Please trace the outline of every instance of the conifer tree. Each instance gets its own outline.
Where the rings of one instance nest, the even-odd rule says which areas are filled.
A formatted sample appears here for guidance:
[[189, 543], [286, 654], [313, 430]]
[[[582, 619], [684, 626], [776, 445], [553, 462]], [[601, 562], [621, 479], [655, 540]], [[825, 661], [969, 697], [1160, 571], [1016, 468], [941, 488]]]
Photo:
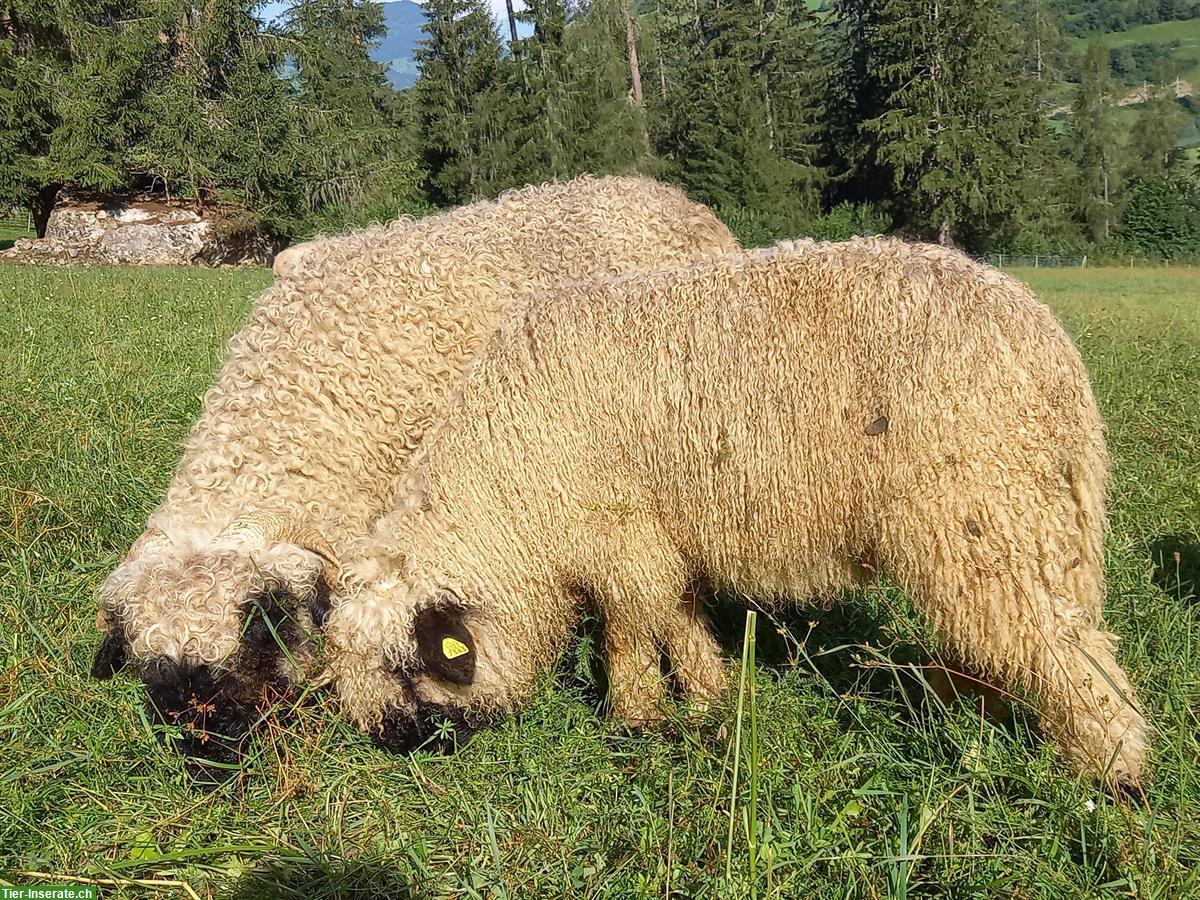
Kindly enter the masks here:
[[0, 208], [15, 205], [26, 206], [34, 212], [38, 235], [42, 234], [61, 182], [51, 157], [51, 135], [58, 120], [47, 73], [63, 71], [69, 60], [66, 38], [53, 16], [51, 7], [40, 3], [9, 0], [0, 7]]
[[161, 11], [138, 0], [103, 0], [97, 3], [67, 0], [60, 5], [40, 4], [31, 0], [10, 0], [0, 7], [0, 94], [9, 100], [0, 114], [0, 202], [23, 204], [31, 208], [38, 233], [42, 234], [59, 191], [71, 185], [107, 191], [122, 185], [126, 150], [137, 125], [140, 100], [151, 78], [149, 70], [160, 51], [156, 41]]
[[172, 196], [231, 201], [245, 207], [248, 219], [269, 228], [286, 227], [302, 209], [296, 202], [297, 165], [291, 106], [277, 70], [279, 63], [254, 16], [252, 0], [223, 0], [198, 6], [189, 0], [70, 0], [47, 16], [34, 5], [6, 7], [0, 54], [0, 90], [14, 90], [14, 113], [0, 126], [4, 199], [31, 205], [41, 234], [58, 191], [66, 188], [107, 191], [145, 187]]
[[400, 99], [387, 78], [385, 68], [369, 56], [385, 33], [382, 7], [373, 0], [296, 0], [283, 17], [279, 33], [288, 50], [292, 87], [312, 174], [308, 203], [313, 211], [326, 207], [349, 212], [384, 194], [410, 194], [415, 167], [414, 150], [406, 139]]
[[1019, 29], [1021, 44], [1024, 50], [1026, 68], [1039, 83], [1049, 85], [1060, 80], [1067, 62], [1069, 52], [1063, 33], [1066, 14], [1061, 0], [1017, 0], [1013, 4], [1013, 18]]
[[520, 84], [513, 83], [513, 93], [520, 98], [514, 105], [510, 126], [518, 149], [513, 174], [523, 181], [536, 182], [561, 178], [573, 171], [575, 162], [574, 133], [575, 93], [578, 86], [574, 81], [574, 70], [566, 48], [567, 10], [564, 0], [527, 0], [524, 10], [516, 14], [518, 20], [533, 26], [533, 35], [519, 42], [517, 49], [521, 57]]
[[431, 201], [445, 205], [461, 203], [477, 197], [493, 195], [505, 186], [504, 172], [511, 164], [506, 137], [508, 106], [506, 89], [507, 61], [503, 58], [495, 23], [483, 0], [427, 0], [425, 37], [415, 54], [420, 74], [414, 90], [419, 119], [423, 160], [427, 170], [427, 188]]
[[[861, 123], [860, 136], [870, 143], [875, 159], [891, 171], [894, 189], [892, 199], [903, 219], [947, 243], [967, 224], [978, 230], [981, 222], [999, 222], [1014, 211], [1022, 196], [1031, 147], [1043, 128], [1037, 108], [1033, 79], [1023, 70], [1016, 32], [999, 7], [967, 0], [883, 0], [872, 2], [871, 27], [864, 35], [864, 77], [875, 83], [863, 93], [874, 93], [880, 105], [877, 115]], [[854, 0], [850, 8], [868, 0]]]
[[1102, 41], [1094, 40], [1087, 48], [1080, 68], [1080, 79], [1072, 107], [1069, 136], [1071, 159], [1076, 169], [1074, 197], [1077, 213], [1094, 241], [1108, 240], [1119, 217], [1118, 199], [1122, 186], [1120, 153], [1108, 49]]
[[1132, 130], [1129, 148], [1134, 175], [1164, 174], [1179, 162], [1181, 154], [1176, 144], [1180, 131], [1187, 124], [1188, 116], [1176, 100], [1175, 80], [1163, 60], [1156, 68], [1154, 80], [1146, 86], [1146, 99]]
[[644, 105], [638, 101], [629, 63], [630, 22], [632, 14], [627, 0], [591, 0], [572, 23], [567, 33], [566, 48], [572, 76], [580, 85], [571, 95], [572, 142], [573, 146], [572, 173], [591, 172], [597, 174], [625, 173], [648, 170], [652, 164]]
[[814, 42], [811, 16], [801, 0], [705, 0], [696, 4], [666, 0], [657, 19], [659, 54], [665, 68], [661, 80], [666, 86], [654, 104], [660, 124], [655, 141], [670, 173], [681, 180], [695, 196], [721, 207], [745, 206], [795, 222], [815, 210], [820, 173], [816, 165], [813, 141], [820, 110], [807, 76], [823, 73], [823, 63]]

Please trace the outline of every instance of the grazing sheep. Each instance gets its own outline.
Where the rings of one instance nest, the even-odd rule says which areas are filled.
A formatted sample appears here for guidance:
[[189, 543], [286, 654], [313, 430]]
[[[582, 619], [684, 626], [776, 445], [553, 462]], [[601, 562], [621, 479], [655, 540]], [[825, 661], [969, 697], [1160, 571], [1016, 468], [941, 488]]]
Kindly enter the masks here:
[[283, 689], [311, 672], [315, 655], [308, 635], [328, 611], [337, 555], [385, 509], [394, 478], [428, 426], [449, 387], [493, 327], [499, 311], [516, 298], [559, 282], [674, 264], [737, 248], [727, 229], [704, 207], [690, 202], [680, 190], [642, 178], [586, 178], [532, 187], [417, 222], [404, 221], [302, 246], [280, 265], [282, 277], [262, 296], [245, 326], [230, 342], [228, 359], [209, 392], [163, 503], [150, 515], [147, 530], [101, 587], [100, 627], [108, 632], [92, 668], [96, 677], [109, 677], [131, 660], [161, 715], [186, 727], [185, 749], [192, 755], [231, 763], [251, 724]]
[[1146, 726], [1101, 620], [1107, 458], [1101, 422], [1079, 354], [1049, 311], [1022, 285], [953, 251], [872, 239], [738, 254], [690, 267], [574, 288], [513, 308], [414, 457], [393, 509], [345, 572], [346, 590], [328, 623], [329, 658], [344, 709], [389, 748], [442, 747], [466, 737], [494, 713], [512, 710], [565, 645], [582, 594], [594, 597], [602, 613], [614, 712], [631, 723], [655, 719], [665, 692], [659, 664], [665, 653], [684, 693], [704, 701], [723, 688], [718, 648], [688, 599], [695, 578], [775, 606], [842, 589], [879, 569], [902, 587], [951, 649], [1001, 683], [1024, 687], [1040, 701], [1044, 725], [1079, 767], [1112, 781], [1137, 782], [1146, 754]]

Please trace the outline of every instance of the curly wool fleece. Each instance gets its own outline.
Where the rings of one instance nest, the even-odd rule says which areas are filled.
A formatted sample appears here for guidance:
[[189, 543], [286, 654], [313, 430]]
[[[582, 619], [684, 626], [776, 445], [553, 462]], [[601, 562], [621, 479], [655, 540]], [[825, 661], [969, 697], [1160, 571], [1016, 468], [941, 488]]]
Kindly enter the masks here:
[[654, 719], [665, 696], [659, 664], [665, 654], [683, 691], [703, 701], [721, 691], [724, 673], [716, 645], [688, 599], [688, 585], [695, 577], [771, 606], [827, 595], [878, 569], [904, 589], [950, 649], [1001, 683], [1027, 689], [1041, 702], [1042, 723], [1080, 768], [1108, 779], [1136, 783], [1144, 767], [1147, 728], [1101, 618], [1107, 460], [1102, 425], [1079, 353], [1052, 315], [1025, 286], [954, 251], [875, 238], [834, 245], [790, 245], [559, 292], [511, 310], [417, 454], [395, 510], [380, 520], [362, 558], [346, 566], [354, 581], [329, 619], [330, 662], [343, 706], [356, 722], [396, 750], [430, 740], [430, 718], [451, 719], [464, 734], [494, 713], [513, 709], [564, 646], [584, 594], [601, 606], [614, 712], [630, 722]]
[[[116, 669], [126, 654], [141, 664], [160, 659], [237, 669], [246, 606], [250, 598], [281, 589], [295, 597], [303, 624], [322, 581], [322, 544], [341, 554], [385, 506], [393, 479], [430, 423], [450, 386], [492, 328], [499, 311], [515, 299], [560, 282], [680, 263], [737, 249], [729, 231], [703, 206], [690, 202], [680, 190], [644, 178], [585, 178], [533, 187], [415, 222], [404, 220], [307, 245], [282, 268], [285, 275], [262, 295], [245, 326], [230, 341], [227, 360], [209, 392], [163, 502], [149, 517], [148, 530], [101, 587], [101, 620], [119, 646], [108, 648], [107, 668]], [[321, 539], [278, 542], [277, 535], [236, 525], [247, 513], [291, 523], [285, 530]], [[288, 678], [299, 674], [285, 656], [277, 662]], [[302, 666], [309, 657], [306, 641], [292, 655]]]

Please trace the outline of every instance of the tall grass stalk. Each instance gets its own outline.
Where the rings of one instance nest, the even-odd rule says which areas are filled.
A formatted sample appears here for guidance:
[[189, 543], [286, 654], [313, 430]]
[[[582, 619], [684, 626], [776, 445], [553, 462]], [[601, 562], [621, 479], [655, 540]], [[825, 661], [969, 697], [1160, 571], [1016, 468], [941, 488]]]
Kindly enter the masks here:
[[[735, 724], [732, 778], [731, 782], [726, 853], [726, 882], [732, 879], [733, 842], [737, 812], [742, 734], [747, 693], [750, 699], [751, 779], [751, 796], [749, 814], [753, 823], [756, 812], [757, 766], [757, 726], [754, 708], [753, 677], [755, 628], [757, 614], [750, 610], [746, 615], [742, 658], [739, 676]], [[757, 896], [754, 881], [756, 842], [753, 824], [748, 829], [751, 896]]]

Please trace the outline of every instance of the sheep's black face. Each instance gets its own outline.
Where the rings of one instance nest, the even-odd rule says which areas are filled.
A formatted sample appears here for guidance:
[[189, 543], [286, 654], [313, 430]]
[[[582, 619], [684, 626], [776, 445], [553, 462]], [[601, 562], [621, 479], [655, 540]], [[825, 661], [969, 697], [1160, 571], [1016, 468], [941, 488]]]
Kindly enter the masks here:
[[465, 707], [420, 697], [417, 682], [431, 679], [452, 690], [467, 687], [474, 682], [476, 667], [476, 642], [465, 622], [465, 610], [452, 602], [442, 602], [422, 609], [414, 618], [413, 633], [417, 659], [414, 666], [394, 670], [400, 700], [387, 706], [380, 724], [372, 732], [375, 743], [395, 753], [408, 753], [418, 750], [449, 753], [464, 745], [477, 729], [478, 714], [469, 716]]
[[466, 744], [477, 730], [476, 726], [470, 723], [464, 710], [452, 706], [419, 701], [410, 707], [389, 705], [380, 724], [372, 733], [373, 740], [381, 747], [395, 753], [404, 754], [422, 750], [448, 755]]
[[91, 669], [91, 676], [98, 680], [110, 679], [123, 670], [128, 660], [129, 646], [124, 626], [118, 621], [110, 624], [101, 645], [96, 654]]
[[227, 780], [236, 773], [253, 725], [264, 712], [245, 691], [245, 686], [235, 676], [206, 665], [181, 664], [161, 657], [146, 667], [143, 674], [149, 697], [148, 708], [158, 721], [179, 727], [180, 733], [175, 745], [186, 760], [187, 771], [198, 786], [214, 786]]
[[414, 637], [421, 668], [453, 685], [464, 687], [474, 682], [476, 664], [476, 651], [474, 639], [464, 621], [464, 613], [461, 607], [450, 603], [422, 609], [415, 617], [413, 629]]
[[[285, 652], [295, 650], [306, 638], [294, 615], [300, 602], [288, 590], [275, 586], [249, 599], [243, 606], [244, 621], [240, 649], [222, 667], [185, 663], [161, 656], [142, 666], [141, 674], [149, 695], [149, 707], [156, 720], [181, 728], [176, 745], [187, 761], [188, 771], [199, 786], [214, 786], [237, 773], [237, 768], [255, 727], [263, 721], [268, 712], [289, 694], [290, 683], [284, 672]], [[322, 621], [328, 613], [328, 590], [322, 579], [308, 608], [314, 621]]]

